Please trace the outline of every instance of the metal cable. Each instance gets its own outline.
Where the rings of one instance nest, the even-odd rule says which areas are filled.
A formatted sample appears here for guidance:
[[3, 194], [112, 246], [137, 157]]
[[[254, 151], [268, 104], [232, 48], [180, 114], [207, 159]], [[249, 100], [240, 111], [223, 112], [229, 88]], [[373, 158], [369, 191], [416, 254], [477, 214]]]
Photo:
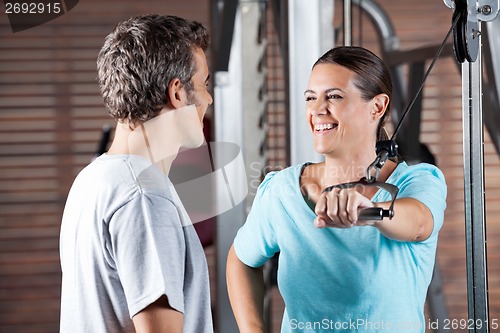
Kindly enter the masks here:
[[449, 37], [453, 31], [462, 15], [460, 12], [455, 18], [453, 22], [451, 27], [445, 37], [437, 53], [433, 59], [426, 72], [423, 79], [421, 84], [417, 92], [405, 110], [390, 140], [395, 140], [396, 136], [400, 129], [405, 118], [419, 96], [424, 86], [425, 82], [433, 67], [443, 50]]

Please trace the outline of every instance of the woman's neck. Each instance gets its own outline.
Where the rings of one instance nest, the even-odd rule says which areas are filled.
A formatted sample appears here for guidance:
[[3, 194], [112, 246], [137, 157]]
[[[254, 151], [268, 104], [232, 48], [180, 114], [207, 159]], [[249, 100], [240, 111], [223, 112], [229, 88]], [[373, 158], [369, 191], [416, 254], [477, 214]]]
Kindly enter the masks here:
[[325, 156], [325, 161], [319, 165], [320, 169], [318, 175], [322, 181], [330, 184], [337, 184], [350, 182], [359, 180], [366, 175], [366, 171], [369, 165], [375, 160], [376, 156], [375, 152], [370, 153], [360, 154], [352, 154], [349, 156]]
[[[368, 167], [376, 158], [375, 151], [371, 154], [367, 154], [360, 156], [353, 155], [349, 158], [342, 159], [337, 157], [326, 156], [324, 162], [311, 165], [304, 169], [300, 179], [300, 184], [302, 193], [316, 203], [323, 189], [330, 186], [357, 181], [366, 176], [366, 171]], [[386, 181], [398, 164], [391, 161], [387, 161], [381, 171], [377, 180], [382, 182]], [[371, 198], [379, 188], [373, 187], [367, 188], [358, 188], [366, 197]]]

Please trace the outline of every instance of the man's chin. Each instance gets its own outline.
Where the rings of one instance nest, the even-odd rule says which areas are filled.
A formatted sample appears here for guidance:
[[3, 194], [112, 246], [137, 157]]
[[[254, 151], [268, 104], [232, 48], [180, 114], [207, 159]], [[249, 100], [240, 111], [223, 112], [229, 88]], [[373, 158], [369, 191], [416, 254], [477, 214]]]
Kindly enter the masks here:
[[193, 149], [198, 148], [204, 144], [205, 142], [205, 138], [202, 136], [199, 137], [201, 138], [197, 138], [189, 142], [185, 143], [182, 147], [188, 149]]

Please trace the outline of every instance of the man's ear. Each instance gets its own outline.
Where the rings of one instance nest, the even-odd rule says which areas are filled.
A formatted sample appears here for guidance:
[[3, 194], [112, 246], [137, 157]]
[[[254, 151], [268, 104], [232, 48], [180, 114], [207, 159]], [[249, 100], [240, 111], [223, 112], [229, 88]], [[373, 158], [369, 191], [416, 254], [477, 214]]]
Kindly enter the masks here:
[[183, 107], [187, 105], [187, 94], [184, 86], [180, 80], [179, 78], [175, 78], [169, 83], [167, 92], [169, 97], [170, 102], [175, 109], [177, 109]]
[[373, 120], [376, 121], [382, 117], [383, 117], [387, 109], [390, 100], [387, 94], [382, 93], [375, 96], [372, 101], [372, 106], [371, 115]]

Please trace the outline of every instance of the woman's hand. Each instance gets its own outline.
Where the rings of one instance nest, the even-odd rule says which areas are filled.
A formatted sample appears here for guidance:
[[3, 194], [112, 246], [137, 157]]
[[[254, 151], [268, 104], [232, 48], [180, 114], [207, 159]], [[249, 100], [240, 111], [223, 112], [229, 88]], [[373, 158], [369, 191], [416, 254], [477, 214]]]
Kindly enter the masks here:
[[322, 193], [316, 204], [315, 213], [318, 215], [314, 221], [314, 225], [319, 228], [327, 227], [344, 228], [349, 228], [354, 226], [369, 225], [373, 225], [375, 221], [358, 220], [358, 214], [361, 209], [375, 206], [376, 205], [363, 195], [354, 189], [343, 189], [335, 188], [331, 191]]
[[413, 198], [402, 198], [395, 200], [394, 207], [395, 216], [390, 220], [375, 221], [371, 220], [358, 220], [358, 214], [361, 209], [372, 207], [380, 207], [384, 209], [389, 209], [391, 202], [387, 202], [373, 203], [362, 194], [353, 189], [340, 189], [336, 188], [329, 192], [322, 193], [316, 205], [315, 210], [317, 216], [314, 221], [314, 225], [319, 228], [329, 227], [338, 228], [349, 228], [355, 226], [373, 225], [385, 236], [393, 240], [417, 242], [427, 239], [433, 230], [433, 218], [429, 208], [419, 201]]

